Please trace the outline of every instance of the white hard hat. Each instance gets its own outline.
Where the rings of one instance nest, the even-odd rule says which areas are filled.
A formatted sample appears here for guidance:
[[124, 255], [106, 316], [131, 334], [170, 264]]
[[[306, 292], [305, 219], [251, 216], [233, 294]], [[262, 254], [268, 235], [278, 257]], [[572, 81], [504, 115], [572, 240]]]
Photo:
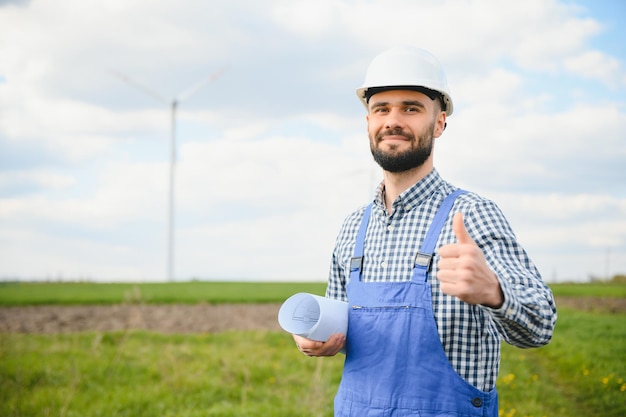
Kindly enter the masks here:
[[356, 90], [357, 95], [367, 109], [369, 97], [377, 92], [388, 90], [405, 89], [420, 91], [434, 98], [433, 91], [441, 94], [443, 107], [447, 117], [453, 113], [453, 104], [447, 83], [446, 76], [440, 63], [433, 55], [423, 49], [407, 46], [398, 46], [385, 51], [374, 58], [368, 67], [363, 85]]

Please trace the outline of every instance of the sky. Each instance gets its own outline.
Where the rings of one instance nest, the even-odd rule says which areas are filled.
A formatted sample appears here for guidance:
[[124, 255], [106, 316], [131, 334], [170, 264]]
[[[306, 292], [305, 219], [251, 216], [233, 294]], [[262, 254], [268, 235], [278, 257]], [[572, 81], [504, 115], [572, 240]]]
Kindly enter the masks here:
[[[193, 0], [0, 0], [0, 280], [73, 280], [147, 282], [198, 280], [326, 281], [335, 238], [346, 215], [370, 201], [382, 176], [369, 151], [364, 108], [355, 95], [373, 56], [395, 45], [417, 45], [438, 56], [446, 71], [455, 107], [445, 132], [435, 144], [435, 167], [446, 181], [494, 200], [507, 216], [517, 236], [548, 282], [583, 281], [626, 272], [626, 2], [585, 0], [265, 0], [232, 0], [225, 2]], [[173, 249], [172, 265], [168, 254], [170, 149], [173, 103], [176, 102]]]

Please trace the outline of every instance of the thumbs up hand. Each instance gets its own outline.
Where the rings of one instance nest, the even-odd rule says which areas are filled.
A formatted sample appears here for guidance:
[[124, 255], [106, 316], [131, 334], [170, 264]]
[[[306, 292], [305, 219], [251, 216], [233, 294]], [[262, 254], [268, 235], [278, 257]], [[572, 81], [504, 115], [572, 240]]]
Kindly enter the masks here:
[[440, 259], [438, 265], [437, 279], [439, 279], [442, 292], [449, 295], [454, 296], [469, 304], [480, 304], [495, 308], [501, 307], [504, 297], [497, 277], [487, 264], [483, 253], [470, 235], [465, 226], [462, 213], [457, 212], [453, 219], [453, 230], [458, 242], [442, 246], [439, 251]]

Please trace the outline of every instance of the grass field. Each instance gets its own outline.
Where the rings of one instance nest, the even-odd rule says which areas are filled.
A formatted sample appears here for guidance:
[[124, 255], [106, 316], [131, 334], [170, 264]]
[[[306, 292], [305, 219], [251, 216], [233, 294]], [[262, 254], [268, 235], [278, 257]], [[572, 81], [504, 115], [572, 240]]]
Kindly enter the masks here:
[[324, 295], [326, 284], [321, 282], [315, 283], [238, 282], [224, 282], [190, 281], [192, 282], [168, 283], [76, 283], [22, 282], [0, 283], [0, 305], [67, 305], [90, 304], [112, 304], [126, 302], [138, 302], [157, 304], [180, 303], [258, 303], [281, 302], [298, 291]]
[[[211, 334], [170, 335], [138, 331], [97, 333], [93, 332], [46, 335], [0, 334], [0, 416], [7, 416], [285, 416], [332, 416], [332, 400], [341, 375], [342, 358], [309, 358], [297, 352], [289, 335], [279, 332], [246, 331]], [[502, 370], [498, 381], [501, 417], [549, 417], [592, 416], [621, 417], [626, 415], [626, 314], [609, 314], [560, 309], [556, 332], [551, 345], [538, 349], [524, 350], [503, 346]], [[140, 300], [151, 302], [223, 302], [228, 299], [251, 303], [255, 296], [265, 302], [280, 301], [297, 291], [323, 293], [324, 284], [270, 284], [264, 285], [199, 283], [129, 285], [104, 290], [109, 284], [100, 284], [96, 288], [107, 296], [89, 294], [84, 289], [95, 284], [76, 284], [80, 289], [58, 284], [0, 285], [2, 304], [11, 304], [7, 291], [40, 293], [30, 302], [37, 303], [59, 291], [66, 295], [69, 303], [85, 303], [89, 300], [106, 303]], [[566, 287], [566, 296], [615, 296], [624, 292], [613, 287], [604, 289], [591, 286]], [[25, 304], [29, 296], [21, 295], [18, 304]], [[276, 301], [271, 295], [273, 291], [281, 295]], [[207, 291], [200, 298], [198, 291]], [[225, 294], [215, 294], [220, 288]]]
[[[281, 302], [298, 291], [324, 295], [326, 282], [287, 283], [265, 282], [228, 282], [190, 281], [192, 282], [168, 283], [92, 283], [8, 282], [0, 283], [0, 305], [67, 305], [90, 304], [112, 304], [126, 302], [139, 302], [157, 304], [180, 303], [258, 303]], [[595, 283], [593, 284], [552, 284], [551, 288], [556, 296], [572, 296], [615, 297], [626, 298], [626, 283]]]

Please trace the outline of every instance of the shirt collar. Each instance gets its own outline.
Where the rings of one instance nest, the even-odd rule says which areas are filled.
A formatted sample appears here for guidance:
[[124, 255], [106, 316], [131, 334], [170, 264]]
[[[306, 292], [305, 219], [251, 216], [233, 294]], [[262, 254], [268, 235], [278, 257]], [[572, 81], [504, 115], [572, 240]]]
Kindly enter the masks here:
[[[419, 181], [400, 194], [393, 203], [394, 209], [400, 204], [406, 212], [420, 205], [432, 195], [442, 185], [443, 181], [437, 170], [434, 167], [431, 172]], [[385, 187], [383, 181], [378, 186], [375, 199], [375, 204], [384, 209], [384, 195]]]

